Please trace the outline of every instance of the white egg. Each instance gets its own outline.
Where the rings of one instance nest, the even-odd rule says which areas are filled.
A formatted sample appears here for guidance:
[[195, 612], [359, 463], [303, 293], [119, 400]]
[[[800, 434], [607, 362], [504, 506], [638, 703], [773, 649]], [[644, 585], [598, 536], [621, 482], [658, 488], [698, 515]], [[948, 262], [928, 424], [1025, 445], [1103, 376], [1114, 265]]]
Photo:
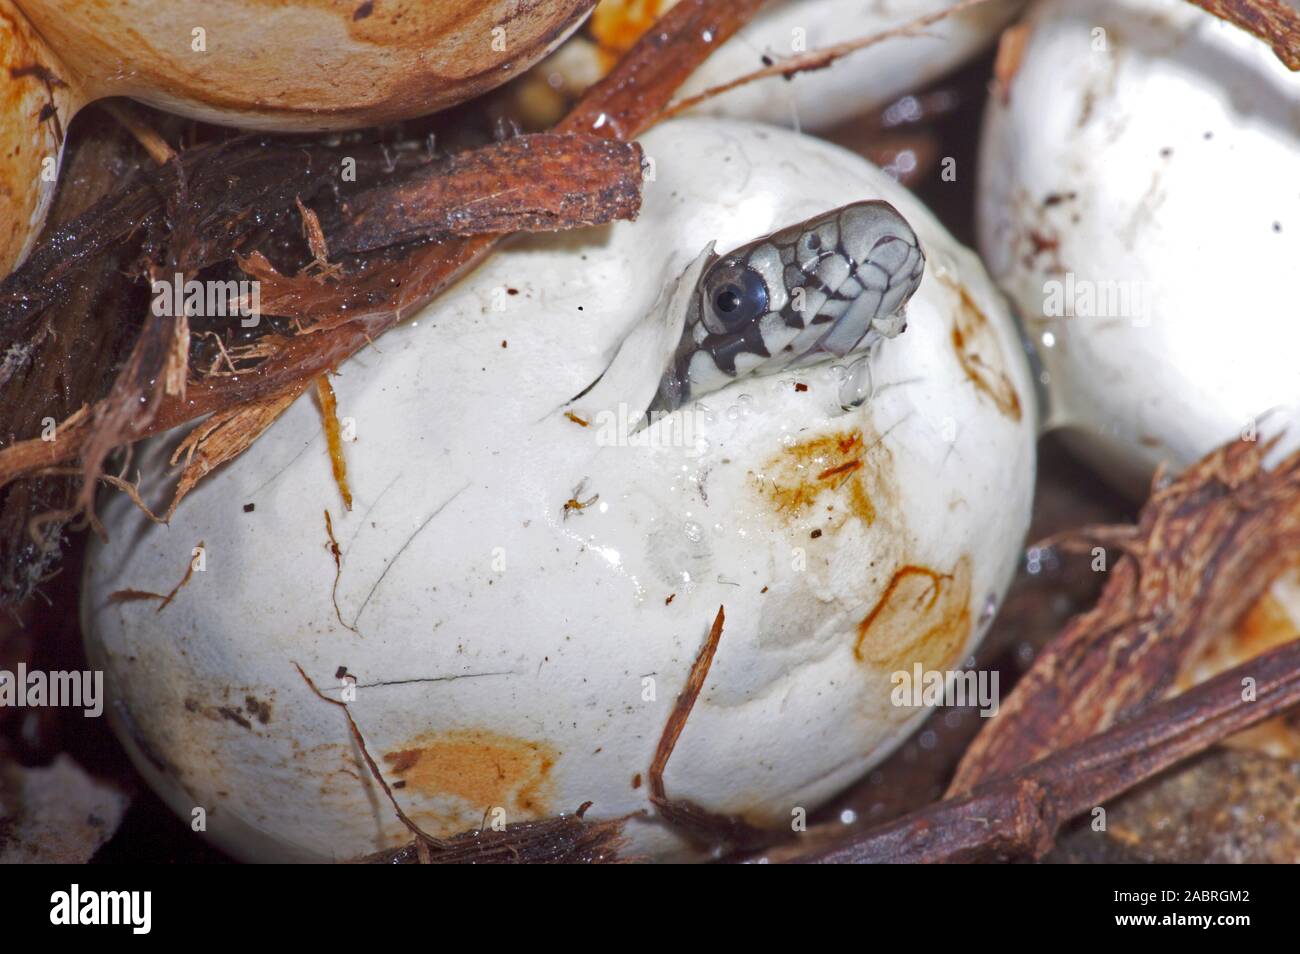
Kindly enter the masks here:
[[[360, 758], [342, 712], [313, 695], [296, 665], [336, 700], [356, 677], [352, 714], [403, 809], [434, 835], [473, 829], [495, 808], [508, 823], [592, 806], [587, 818], [640, 814], [629, 822], [627, 854], [655, 858], [699, 856], [650, 806], [647, 775], [662, 729], [720, 605], [727, 609], [720, 649], [664, 776], [669, 795], [779, 829], [820, 804], [886, 756], [927, 713], [890, 702], [893, 673], [959, 669], [976, 645], [1017, 564], [1029, 515], [1034, 469], [1032, 385], [1008, 311], [978, 262], [904, 189], [855, 155], [790, 132], [732, 121], [692, 119], [663, 124], [642, 140], [655, 166], [639, 221], [512, 243], [416, 317], [343, 365], [335, 381], [341, 414], [357, 438], [346, 446], [355, 507], [345, 514], [331, 475], [318, 410], [302, 399], [241, 458], [208, 477], [166, 527], [151, 524], [122, 496], [101, 508], [111, 538], [88, 553], [83, 616], [91, 665], [105, 670], [113, 725], [142, 772], [185, 820], [203, 807], [210, 838], [245, 860], [344, 859], [410, 840]], [[621, 345], [710, 241], [721, 251], [855, 199], [887, 198], [914, 226], [929, 260], [903, 335], [882, 343], [868, 367], [820, 367], [740, 380], [679, 410], [629, 442], [614, 403], [583, 426], [565, 415], [567, 402], [599, 377]], [[202, 545], [202, 566], [169, 602], [112, 599], [120, 590], [170, 592]], [[154, 440], [138, 454], [152, 480], [169, 441]], [[665, 355], [646, 345], [642, 383], [658, 381]], [[328, 508], [342, 556], [337, 583], [323, 516]], [[843, 398], [867, 394], [866, 403], [845, 411]]]
[[[896, 37], [842, 57], [824, 68], [752, 82], [702, 103], [696, 110], [705, 114], [754, 119], [812, 130], [821, 130], [876, 109], [949, 73], [989, 45], [1023, 5], [1023, 0], [991, 0], [931, 25], [911, 36]], [[854, 39], [877, 36], [954, 5], [955, 0], [783, 0], [769, 4], [704, 62], [683, 87], [681, 96], [690, 96], [788, 59]], [[538, 68], [542, 75], [573, 90], [584, 88], [598, 77], [611, 59], [588, 41], [573, 40]], [[637, 0], [608, 0], [595, 12], [591, 30], [606, 43], [626, 43], [626, 23], [647, 6]], [[663, 11], [675, 4], [661, 0], [648, 6]]]
[[[798, 74], [789, 79], [777, 76], [734, 89], [702, 105], [701, 111], [716, 115], [751, 118], [815, 130], [826, 128], [885, 105], [942, 77], [987, 47], [1022, 5], [1021, 0], [992, 0], [928, 26], [916, 35], [896, 37], [839, 59], [826, 68]], [[761, 68], [764, 54], [779, 63], [780, 59], [855, 39], [881, 34], [954, 5], [954, 0], [882, 0], [873, 4], [856, 0], [789, 0], [768, 6], [703, 65], [683, 87], [685, 97]]]
[[1035, 7], [1023, 33], [1024, 49], [1002, 92], [992, 96], [983, 135], [978, 202], [980, 246], [990, 271], [1012, 298], [1042, 359], [1048, 396], [1046, 426], [1067, 428], [1075, 442], [1106, 476], [1139, 492], [1160, 461], [1180, 469], [1225, 441], [1262, 430], [1261, 414], [1300, 401], [1300, 332], [1293, 285], [1300, 254], [1300, 189], [1295, 174], [1300, 156], [1300, 77], [1284, 68], [1265, 43], [1179, 0], [1048, 0]]

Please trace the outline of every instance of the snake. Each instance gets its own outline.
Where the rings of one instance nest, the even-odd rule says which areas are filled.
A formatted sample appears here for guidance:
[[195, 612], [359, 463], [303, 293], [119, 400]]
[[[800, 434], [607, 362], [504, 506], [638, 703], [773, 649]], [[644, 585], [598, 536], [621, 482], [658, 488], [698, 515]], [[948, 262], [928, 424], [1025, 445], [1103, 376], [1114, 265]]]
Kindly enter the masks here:
[[704, 269], [691, 296], [683, 332], [647, 412], [663, 415], [748, 375], [769, 374], [869, 350], [878, 341], [895, 337], [906, 329], [905, 305], [921, 283], [926, 259], [910, 223], [889, 203], [878, 199], [850, 203], [779, 230], [715, 258]]

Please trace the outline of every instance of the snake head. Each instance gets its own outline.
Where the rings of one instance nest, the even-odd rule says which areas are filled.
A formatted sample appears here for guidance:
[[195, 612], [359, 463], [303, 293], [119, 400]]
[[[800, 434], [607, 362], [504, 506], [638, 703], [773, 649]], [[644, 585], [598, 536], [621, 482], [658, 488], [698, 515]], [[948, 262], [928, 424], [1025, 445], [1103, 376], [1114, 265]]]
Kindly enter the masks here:
[[768, 235], [719, 257], [701, 274], [677, 351], [663, 378], [654, 410], [665, 412], [722, 387], [743, 376], [769, 373], [842, 357], [902, 332], [906, 326], [904, 307], [921, 282], [925, 259], [915, 232], [899, 212], [887, 202], [876, 200], [852, 203]]

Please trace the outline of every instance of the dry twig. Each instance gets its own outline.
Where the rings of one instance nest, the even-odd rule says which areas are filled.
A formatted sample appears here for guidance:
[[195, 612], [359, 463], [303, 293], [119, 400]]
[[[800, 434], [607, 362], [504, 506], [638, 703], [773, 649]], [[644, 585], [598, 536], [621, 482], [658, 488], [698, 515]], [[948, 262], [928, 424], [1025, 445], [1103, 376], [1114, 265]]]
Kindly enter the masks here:
[[987, 0], [960, 0], [951, 6], [917, 18], [909, 23], [868, 36], [857, 38], [784, 58], [765, 67], [703, 91], [673, 104], [665, 110], [661, 118], [674, 116], [691, 109], [710, 99], [755, 81], [773, 77], [790, 78], [799, 73], [823, 69], [845, 56], [892, 39], [919, 35], [927, 28], [958, 13], [989, 1]]
[[1287, 555], [1300, 545], [1300, 453], [1268, 470], [1262, 464], [1272, 444], [1234, 440], [1162, 487], [1160, 478], [1135, 527], [1085, 529], [1067, 542], [1071, 546], [1102, 545], [1120, 551], [1097, 607], [1076, 619], [1044, 650], [964, 756], [948, 794], [963, 794], [985, 780], [1007, 773], [1119, 723], [1167, 694], [1183, 662], [1209, 640], [1223, 635], [1264, 593]]
[[741, 819], [713, 812], [687, 800], [669, 798], [664, 784], [663, 773], [704, 685], [721, 638], [725, 617], [724, 608], [720, 607], [708, 634], [697, 655], [686, 681], [666, 722], [648, 773], [650, 801], [667, 821], [692, 838], [709, 846], [724, 844], [741, 847], [756, 845], [770, 840], [770, 836], [751, 826]]
[[[923, 863], [993, 861], [1041, 858], [1053, 847], [1058, 830], [1070, 819], [1120, 795], [1128, 789], [1234, 733], [1300, 704], [1300, 641], [1295, 641], [1219, 676], [1110, 731], [1058, 753], [1012, 775], [981, 786], [966, 795], [947, 800], [849, 840], [825, 852], [796, 859], [803, 862], [876, 863]], [[1253, 680], [1257, 695], [1251, 702], [1243, 699], [1243, 681]]]

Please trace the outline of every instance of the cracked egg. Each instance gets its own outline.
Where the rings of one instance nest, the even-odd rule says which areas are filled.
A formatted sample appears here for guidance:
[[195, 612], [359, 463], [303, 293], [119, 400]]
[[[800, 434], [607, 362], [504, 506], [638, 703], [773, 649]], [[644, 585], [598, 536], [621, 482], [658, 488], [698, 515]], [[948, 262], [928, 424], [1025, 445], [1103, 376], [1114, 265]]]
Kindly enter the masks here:
[[[854, 154], [791, 132], [736, 121], [681, 119], [659, 126], [641, 140], [655, 166], [637, 222], [522, 239], [503, 249], [413, 319], [340, 367], [335, 379], [354, 503], [346, 512], [333, 479], [318, 409], [300, 400], [244, 455], [211, 475], [161, 527], [120, 496], [101, 508], [110, 539], [89, 552], [82, 611], [91, 665], [104, 669], [112, 723], [141, 770], [183, 819], [204, 808], [208, 836], [241, 859], [351, 859], [411, 840], [364, 759], [344, 712], [314, 693], [302, 676], [347, 709], [395, 800], [412, 820], [435, 836], [572, 812], [589, 802], [586, 819], [626, 819], [624, 857], [704, 858], [700, 841], [656, 813], [652, 800], [655, 750], [720, 605], [727, 613], [716, 655], [661, 778], [669, 797], [751, 824], [787, 830], [796, 812], [811, 811], [884, 758], [927, 714], [889, 701], [894, 670], [963, 666], [1016, 568], [1028, 520], [1035, 464], [1031, 382], [1009, 314], [982, 268], [904, 188]], [[861, 200], [886, 200], [915, 232], [927, 264], [907, 309], [907, 331], [842, 359], [738, 378], [648, 422], [642, 413], [677, 339], [654, 334], [712, 242], [720, 254], [787, 226]], [[175, 435], [147, 442], [136, 457], [154, 488]], [[172, 592], [168, 604], [114, 594]], [[222, 718], [249, 698], [273, 705]]]

